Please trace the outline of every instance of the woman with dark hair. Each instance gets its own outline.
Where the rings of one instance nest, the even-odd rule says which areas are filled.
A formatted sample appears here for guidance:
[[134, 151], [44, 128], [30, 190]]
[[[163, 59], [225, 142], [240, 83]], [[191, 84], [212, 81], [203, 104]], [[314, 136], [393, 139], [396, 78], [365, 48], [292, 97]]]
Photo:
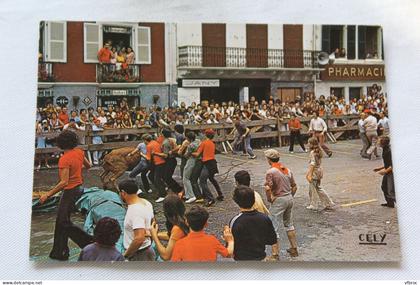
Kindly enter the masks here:
[[83, 248], [79, 256], [79, 261], [123, 261], [125, 260], [123, 256], [115, 247], [116, 243], [120, 237], [121, 233], [121, 229], [118, 221], [112, 218], [108, 217], [104, 217], [98, 221], [94, 230], [94, 241], [96, 242], [90, 244]]
[[[176, 195], [170, 194], [165, 199], [163, 202], [163, 209], [166, 220], [167, 234], [167, 238], [163, 235], [159, 235], [158, 230], [158, 226], [155, 220], [152, 224], [151, 234], [152, 238], [155, 243], [160, 256], [164, 260], [170, 260], [172, 255], [173, 250], [176, 242], [184, 237], [189, 233], [189, 229], [185, 221], [185, 206], [182, 200]], [[166, 247], [162, 245], [159, 238], [164, 239], [169, 239]]]
[[75, 203], [81, 196], [83, 192], [82, 184], [83, 184], [82, 170], [83, 166], [88, 169], [92, 166], [85, 157], [84, 153], [80, 148], [76, 148], [78, 144], [78, 138], [75, 132], [64, 130], [56, 139], [57, 146], [64, 151], [64, 153], [58, 163], [60, 181], [49, 191], [40, 197], [40, 203], [42, 204], [50, 197], [63, 190], [58, 207], [54, 233], [54, 243], [53, 248], [49, 256], [53, 259], [63, 260], [67, 260], [69, 256], [68, 239], [69, 237], [82, 248], [92, 242], [92, 238], [81, 229], [73, 224], [70, 219], [71, 212], [75, 211]]

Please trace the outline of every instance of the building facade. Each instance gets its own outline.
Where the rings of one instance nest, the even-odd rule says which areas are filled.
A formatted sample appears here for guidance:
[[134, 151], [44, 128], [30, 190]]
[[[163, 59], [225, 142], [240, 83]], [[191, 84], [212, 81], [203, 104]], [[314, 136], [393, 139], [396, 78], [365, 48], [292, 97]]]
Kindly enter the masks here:
[[[172, 56], [167, 52], [175, 48], [175, 40], [171, 40], [171, 25], [162, 23], [88, 22], [41, 22], [40, 27], [38, 76], [38, 105], [43, 106], [48, 103], [66, 105], [71, 109], [77, 109], [118, 104], [125, 97], [131, 106], [144, 105], [151, 105], [155, 101], [161, 105], [167, 105], [176, 98], [176, 78], [168, 63]], [[123, 76], [107, 67], [100, 65], [96, 55], [106, 42], [111, 42], [114, 47], [132, 47], [135, 54], [135, 63], [129, 66], [127, 74]]]
[[[77, 109], [118, 104], [125, 97], [130, 106], [149, 106], [155, 103], [161, 106], [175, 105], [184, 102], [188, 104], [205, 100], [217, 102], [229, 101], [244, 102], [253, 96], [258, 100], [267, 99], [271, 96], [283, 102], [298, 100], [309, 94], [328, 96], [332, 94], [349, 100], [367, 94], [374, 83], [386, 90], [382, 36], [382, 29], [377, 26], [351, 26], [259, 24], [198, 23], [194, 24], [103, 22], [55, 22], [41, 22], [40, 27], [38, 78], [38, 106], [45, 106], [48, 102], [67, 106], [71, 109]], [[97, 54], [105, 42], [112, 42], [112, 47], [131, 46], [135, 53], [135, 63], [130, 66], [128, 76], [111, 76], [108, 69], [99, 64]], [[319, 65], [318, 57], [321, 52], [326, 52], [334, 58], [328, 65]]]
[[[374, 82], [385, 90], [385, 83], [382, 38], [382, 28], [374, 26], [334, 26], [312, 25], [242, 24], [204, 24], [176, 24], [177, 51], [178, 101], [187, 103], [205, 100], [218, 102], [231, 100], [237, 102], [246, 101], [253, 95], [257, 100], [267, 99], [271, 96], [284, 102], [294, 101], [314, 92], [317, 97], [333, 94], [347, 99], [358, 98], [367, 92]], [[321, 51], [334, 55], [329, 65], [319, 65], [318, 56]]]
[[333, 94], [338, 97], [343, 97], [348, 101], [354, 98], [358, 99], [363, 95], [369, 94], [369, 90], [373, 84], [381, 86], [382, 92], [386, 93], [385, 76], [385, 71], [383, 45], [383, 37], [382, 28], [378, 26], [374, 26], [336, 25], [332, 26], [324, 25], [319, 28], [318, 42], [320, 41], [321, 50], [334, 55], [333, 63], [326, 65], [320, 73], [317, 81], [315, 93], [319, 96]]

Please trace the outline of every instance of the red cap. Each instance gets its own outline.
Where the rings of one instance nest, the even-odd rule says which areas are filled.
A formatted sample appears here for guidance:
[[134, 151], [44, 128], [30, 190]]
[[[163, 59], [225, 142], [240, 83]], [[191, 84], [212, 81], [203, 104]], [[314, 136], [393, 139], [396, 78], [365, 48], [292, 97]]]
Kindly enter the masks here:
[[214, 135], [215, 133], [216, 132], [212, 129], [206, 129], [204, 133], [206, 134], [204, 135]]

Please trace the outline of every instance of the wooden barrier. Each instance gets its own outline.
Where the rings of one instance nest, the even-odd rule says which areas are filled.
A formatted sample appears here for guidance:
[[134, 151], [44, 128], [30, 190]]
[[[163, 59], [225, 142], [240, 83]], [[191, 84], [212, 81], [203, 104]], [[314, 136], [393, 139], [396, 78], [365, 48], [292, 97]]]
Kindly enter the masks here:
[[[137, 145], [140, 137], [144, 134], [153, 134], [159, 131], [155, 128], [112, 129], [105, 129], [101, 131], [93, 131], [90, 125], [87, 125], [86, 131], [76, 131], [81, 141], [80, 148], [86, 151], [101, 151], [110, 150], [123, 147], [133, 147]], [[285, 146], [290, 134], [286, 127], [289, 119], [277, 119], [256, 120], [243, 123], [251, 129], [251, 139], [272, 138], [277, 138], [280, 146]], [[214, 140], [217, 143], [234, 140], [234, 136], [233, 132], [234, 126], [232, 123], [220, 123], [218, 124], [188, 125], [183, 125], [186, 131], [200, 132], [210, 128], [215, 130], [216, 134]], [[325, 116], [323, 117], [327, 124], [329, 120], [341, 120], [345, 126], [333, 127], [328, 128], [328, 132], [333, 135], [336, 140], [341, 137], [346, 133], [353, 131], [357, 131], [358, 127], [357, 123], [359, 119], [359, 115], [348, 115], [344, 116]], [[309, 117], [300, 118], [302, 127], [301, 134], [308, 135], [309, 125], [311, 118]], [[50, 148], [36, 148], [36, 154], [48, 154], [60, 152], [60, 149], [56, 147]], [[129, 136], [136, 138], [133, 140], [107, 142], [107, 137], [120, 137]], [[60, 132], [52, 132], [50, 133], [37, 134], [37, 137], [55, 138]], [[91, 139], [95, 136], [102, 136], [104, 143], [100, 144], [93, 144]], [[272, 130], [267, 130], [266, 125]]]

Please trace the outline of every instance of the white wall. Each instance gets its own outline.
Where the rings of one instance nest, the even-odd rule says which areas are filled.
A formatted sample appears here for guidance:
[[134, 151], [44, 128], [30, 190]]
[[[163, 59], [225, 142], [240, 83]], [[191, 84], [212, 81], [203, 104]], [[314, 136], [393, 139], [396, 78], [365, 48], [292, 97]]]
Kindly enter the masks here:
[[314, 48], [314, 29], [313, 25], [303, 25], [303, 49], [306, 50], [313, 50]]
[[200, 88], [180, 88], [179, 86], [178, 91], [178, 104], [182, 103], [180, 102], [185, 102], [187, 106], [190, 106], [192, 102], [196, 102], [198, 105], [200, 102]]
[[194, 23], [193, 25], [192, 23], [186, 24], [182, 24], [178, 23], [177, 25], [176, 23], [177, 45], [178, 47], [188, 45], [194, 45], [201, 46], [202, 44], [202, 31], [201, 24]]
[[165, 81], [170, 84], [175, 84], [177, 77], [177, 57], [176, 34], [176, 24], [170, 23], [166, 23], [165, 26]]
[[269, 24], [268, 27], [268, 49], [283, 49], [283, 25], [275, 24]]
[[246, 48], [246, 24], [226, 24], [226, 47], [233, 47]]
[[315, 39], [314, 37], [315, 45], [315, 50], [320, 51], [322, 50], [322, 26], [320, 25], [314, 25], [314, 31]]

